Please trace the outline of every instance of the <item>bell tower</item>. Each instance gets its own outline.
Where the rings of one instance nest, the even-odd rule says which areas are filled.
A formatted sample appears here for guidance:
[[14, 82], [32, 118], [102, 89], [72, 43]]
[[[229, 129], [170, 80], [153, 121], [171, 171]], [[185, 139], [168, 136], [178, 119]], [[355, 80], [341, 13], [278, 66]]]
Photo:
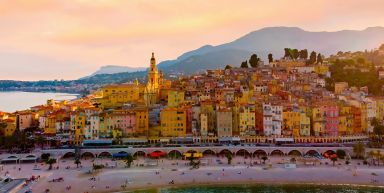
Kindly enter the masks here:
[[146, 104], [147, 106], [151, 106], [155, 104], [156, 104], [159, 92], [159, 74], [156, 65], [156, 60], [154, 56], [154, 53], [152, 53], [152, 56], [150, 60], [150, 65], [148, 73], [148, 80], [144, 95]]
[[152, 56], [150, 60], [150, 68], [148, 74], [148, 87], [154, 91], [158, 89], [159, 87], [159, 74], [156, 65], [156, 60], [154, 56], [154, 53], [152, 53]]

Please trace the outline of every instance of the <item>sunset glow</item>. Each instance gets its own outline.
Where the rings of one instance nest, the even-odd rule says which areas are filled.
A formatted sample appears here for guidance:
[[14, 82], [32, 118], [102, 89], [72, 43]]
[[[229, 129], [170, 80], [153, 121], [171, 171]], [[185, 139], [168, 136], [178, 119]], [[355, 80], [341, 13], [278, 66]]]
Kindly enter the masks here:
[[221, 0], [215, 1], [197, 0], [193, 1], [175, 0], [149, 1], [129, 0], [75, 0], [71, 1], [37, 0], [0, 0], [0, 79], [38, 80], [43, 79], [76, 79], [92, 73], [101, 66], [108, 65], [121, 65], [135, 67], [148, 66], [148, 60], [152, 51], [156, 52], [158, 56], [158, 61], [173, 59], [185, 52], [207, 44], [215, 45], [232, 41], [237, 38], [252, 31], [268, 26], [296, 26], [309, 31], [333, 31], [345, 29], [356, 29], [360, 30], [374, 26], [384, 26], [383, 1], [379, 0], [368, 0], [363, 3], [352, 0], [347, 2], [335, 0], [293, 1], [272, 0], [264, 1], [242, 0], [235, 1]]

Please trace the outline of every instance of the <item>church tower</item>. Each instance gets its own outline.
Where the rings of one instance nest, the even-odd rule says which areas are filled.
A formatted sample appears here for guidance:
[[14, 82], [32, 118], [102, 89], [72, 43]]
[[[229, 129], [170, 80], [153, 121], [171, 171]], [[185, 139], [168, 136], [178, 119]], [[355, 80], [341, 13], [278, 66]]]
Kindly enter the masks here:
[[150, 60], [150, 68], [148, 74], [148, 87], [153, 90], [157, 90], [159, 87], [159, 74], [156, 65], [156, 60], [154, 56], [154, 53], [152, 53], [152, 56]]
[[156, 65], [156, 60], [154, 56], [154, 53], [152, 53], [152, 56], [150, 60], [150, 67], [148, 73], [148, 80], [144, 95], [145, 97], [145, 101], [147, 106], [151, 106], [155, 104], [156, 104], [158, 96], [159, 90], [159, 74]]

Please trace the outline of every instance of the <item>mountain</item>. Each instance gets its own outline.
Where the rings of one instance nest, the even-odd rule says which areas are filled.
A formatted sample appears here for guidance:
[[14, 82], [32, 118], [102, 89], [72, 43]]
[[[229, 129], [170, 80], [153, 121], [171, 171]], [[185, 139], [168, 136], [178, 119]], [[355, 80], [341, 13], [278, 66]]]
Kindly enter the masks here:
[[[267, 60], [267, 54], [272, 53], [275, 59], [283, 56], [284, 52], [284, 48], [308, 49], [309, 53], [313, 50], [326, 56], [337, 53], [339, 51], [358, 51], [377, 48], [384, 42], [384, 27], [371, 27], [364, 30], [346, 30], [334, 32], [311, 32], [295, 27], [268, 27], [250, 33], [231, 42], [216, 46], [206, 45], [194, 50], [184, 53], [175, 60], [170, 60], [159, 63], [159, 68], [165, 71], [181, 71], [185, 73], [191, 73], [204, 70], [208, 68], [224, 68], [228, 63], [237, 66], [243, 61], [249, 59], [251, 53], [255, 53], [265, 61]], [[243, 54], [249, 53], [248, 56]]]
[[[228, 64], [235, 66], [239, 66], [241, 62], [249, 59], [251, 54], [256, 53], [262, 60], [267, 61], [267, 55], [271, 52], [276, 60], [284, 55], [284, 48], [308, 49], [309, 52], [314, 51], [322, 54], [326, 56], [337, 53], [339, 51], [358, 51], [377, 48], [384, 42], [384, 27], [371, 27], [364, 30], [345, 30], [333, 32], [312, 32], [306, 31], [297, 27], [268, 27], [255, 31], [251, 32], [231, 42], [215, 46], [207, 45], [201, 47], [195, 50], [189, 51], [181, 55], [176, 59], [163, 61], [158, 64], [158, 68], [166, 73], [177, 72], [181, 72], [185, 74], [189, 74], [210, 69], [223, 68]], [[123, 66], [104, 66], [94, 73], [86, 78], [101, 74], [127, 73], [141, 71], [145, 71], [147, 68], [134, 68]]]
[[82, 79], [91, 77], [96, 75], [103, 74], [114, 74], [118, 73], [133, 72], [144, 71], [147, 69], [144, 67], [134, 67], [122, 66], [110, 65], [106, 65], [108, 66], [103, 66], [98, 70], [92, 74], [88, 76], [81, 78]]
[[203, 72], [208, 69], [216, 69], [221, 68], [221, 69], [225, 67], [225, 65], [229, 64], [233, 66], [239, 66], [240, 62], [246, 60], [252, 54], [251, 52], [237, 49], [224, 49], [226, 50], [214, 51], [210, 52], [200, 55], [192, 55], [181, 60], [176, 60], [174, 64], [162, 70], [166, 73], [175, 72], [180, 73], [189, 74], [197, 72]]

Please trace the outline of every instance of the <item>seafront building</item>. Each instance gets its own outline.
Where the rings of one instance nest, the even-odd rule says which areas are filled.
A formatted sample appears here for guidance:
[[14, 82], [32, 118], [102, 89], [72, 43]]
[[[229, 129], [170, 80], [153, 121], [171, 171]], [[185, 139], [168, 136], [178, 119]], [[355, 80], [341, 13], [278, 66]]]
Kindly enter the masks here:
[[284, 59], [254, 68], [230, 68], [214, 70], [208, 70], [204, 73], [179, 77], [171, 81], [166, 79], [162, 71], [157, 70], [155, 55], [152, 53], [146, 82], [135, 81], [119, 84], [107, 85], [85, 97], [71, 101], [58, 102], [50, 100], [44, 105], [35, 106], [28, 110], [11, 113], [0, 112], [0, 135], [11, 136], [15, 131], [39, 127], [43, 135], [59, 141], [63, 144], [80, 144], [85, 140], [113, 139], [116, 144], [159, 143], [230, 143], [248, 142], [253, 143], [284, 142], [284, 140], [299, 142], [334, 142], [365, 135], [372, 131], [371, 120], [375, 118], [382, 122], [384, 115], [384, 98], [376, 97], [368, 97], [366, 88], [359, 89], [351, 88], [344, 82], [336, 83], [334, 92], [326, 91], [325, 77], [330, 76], [327, 64], [306, 65], [302, 62]]

